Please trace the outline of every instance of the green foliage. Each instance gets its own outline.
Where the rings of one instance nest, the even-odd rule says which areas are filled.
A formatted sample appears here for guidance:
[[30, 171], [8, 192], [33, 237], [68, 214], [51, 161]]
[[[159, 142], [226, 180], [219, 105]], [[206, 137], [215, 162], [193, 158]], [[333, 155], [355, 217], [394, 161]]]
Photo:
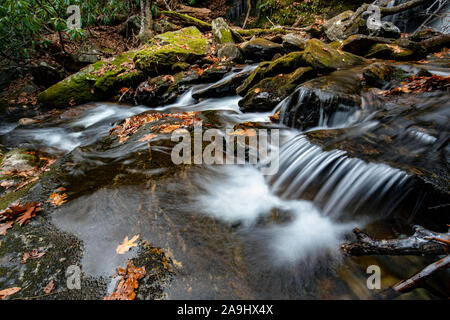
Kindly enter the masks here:
[[83, 39], [85, 36], [83, 29], [75, 30], [69, 30], [66, 23], [69, 16], [67, 13], [67, 7], [71, 5], [79, 5], [81, 10], [82, 27], [85, 27], [100, 24], [111, 24], [119, 15], [129, 13], [139, 7], [139, 0], [26, 0], [2, 0], [0, 3], [0, 51], [9, 56], [18, 57], [29, 57], [30, 51], [34, 49], [38, 44], [45, 44], [42, 34], [57, 31], [63, 33], [67, 33], [70, 39], [78, 41]]

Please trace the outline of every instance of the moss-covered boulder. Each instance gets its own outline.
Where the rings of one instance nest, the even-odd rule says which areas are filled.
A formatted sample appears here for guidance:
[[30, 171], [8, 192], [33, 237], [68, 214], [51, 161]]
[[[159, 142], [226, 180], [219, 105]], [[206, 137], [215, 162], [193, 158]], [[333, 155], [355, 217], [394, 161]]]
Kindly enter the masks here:
[[368, 52], [366, 56], [368, 58], [377, 58], [382, 59], [404, 61], [419, 60], [427, 56], [427, 51], [421, 44], [411, 41], [404, 39], [402, 39], [390, 44], [385, 44], [381, 43], [373, 45]]
[[266, 39], [262, 38], [257, 38], [244, 43], [241, 47], [244, 57], [248, 60], [255, 61], [259, 61], [270, 60], [277, 54], [284, 54], [285, 50], [281, 44], [275, 43]]
[[274, 76], [283, 73], [291, 73], [304, 64], [303, 57], [303, 52], [293, 52], [270, 62], [264, 62], [260, 63], [258, 67], [254, 70], [242, 85], [237, 88], [236, 93], [244, 97], [250, 89], [258, 83], [265, 78]]
[[311, 66], [315, 69], [320, 72], [330, 72], [335, 70], [348, 68], [357, 65], [363, 64], [368, 61], [362, 57], [349, 53], [339, 50], [333, 49], [321, 41], [317, 39], [312, 39], [307, 41], [305, 49], [303, 56], [305, 63]]
[[173, 32], [169, 32], [155, 36], [144, 48], [138, 51], [134, 57], [134, 61], [137, 68], [150, 75], [154, 75], [168, 73], [172, 73], [172, 66], [177, 63], [182, 62], [191, 63], [206, 55], [209, 51], [209, 45], [206, 37], [195, 27], [189, 27]]
[[334, 49], [340, 49], [347, 52], [362, 56], [366, 55], [371, 47], [376, 44], [391, 44], [395, 42], [395, 40], [386, 38], [369, 36], [360, 34], [356, 34], [358, 35], [353, 35], [338, 44], [340, 45]]
[[389, 81], [396, 80], [401, 81], [406, 79], [408, 75], [406, 72], [393, 66], [383, 62], [376, 62], [368, 66], [363, 69], [363, 77], [366, 84], [370, 86], [381, 88], [385, 86]]
[[249, 90], [247, 94], [239, 102], [240, 110], [245, 112], [258, 111], [268, 111], [272, 110], [283, 100], [292, 93], [297, 86], [303, 82], [312, 78], [316, 74], [311, 67], [299, 67], [297, 70], [290, 74], [282, 74], [269, 78], [264, 79]]
[[303, 51], [305, 48], [306, 41], [310, 38], [306, 33], [302, 34], [298, 34], [290, 33], [291, 34], [283, 35], [282, 38], [282, 44], [286, 51], [288, 52], [299, 51]]
[[143, 73], [135, 68], [133, 60], [135, 53], [133, 50], [111, 59], [100, 61], [86, 67], [77, 73], [72, 75], [52, 86], [38, 95], [38, 100], [47, 106], [56, 108], [93, 101], [109, 100], [122, 87], [126, 87], [135, 86], [144, 79]]
[[215, 43], [219, 45], [227, 43], [234, 43], [233, 35], [231, 29], [228, 25], [223, 18], [218, 18], [212, 21], [212, 31], [214, 36], [215, 42]]

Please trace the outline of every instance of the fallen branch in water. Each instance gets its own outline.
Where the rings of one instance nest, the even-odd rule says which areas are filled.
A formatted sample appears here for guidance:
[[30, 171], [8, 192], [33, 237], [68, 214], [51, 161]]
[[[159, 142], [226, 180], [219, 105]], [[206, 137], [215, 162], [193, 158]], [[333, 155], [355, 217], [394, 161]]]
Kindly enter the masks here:
[[406, 280], [401, 281], [390, 288], [384, 291], [379, 294], [378, 298], [385, 299], [392, 299], [397, 297], [403, 294], [411, 291], [417, 288], [425, 287], [425, 280], [427, 279], [437, 272], [445, 270], [450, 268], [450, 255], [448, 255], [443, 258], [429, 265], [421, 271], [410, 278]]
[[346, 243], [341, 246], [342, 250], [346, 253], [353, 256], [372, 255], [437, 255], [448, 254], [450, 246], [442, 241], [449, 241], [450, 237], [449, 233], [439, 233], [428, 230], [420, 226], [414, 226], [415, 232], [412, 236], [404, 239], [380, 240], [373, 239], [363, 232], [356, 228], [353, 231], [357, 238], [357, 242]]

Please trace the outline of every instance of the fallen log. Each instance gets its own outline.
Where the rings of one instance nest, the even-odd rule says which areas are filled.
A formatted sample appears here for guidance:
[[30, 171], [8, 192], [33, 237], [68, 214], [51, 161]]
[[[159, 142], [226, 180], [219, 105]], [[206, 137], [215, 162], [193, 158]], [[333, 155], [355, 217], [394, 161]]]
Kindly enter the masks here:
[[202, 31], [209, 31], [213, 30], [211, 24], [195, 18], [185, 14], [174, 11], [161, 11], [161, 15], [162, 14], [176, 21], [184, 26], [195, 26], [201, 30]]
[[450, 46], [450, 34], [444, 34], [442, 35], [436, 36], [422, 41], [421, 44], [426, 48], [429, 53], [432, 52], [440, 51], [442, 48]]
[[372, 255], [441, 255], [449, 253], [449, 245], [443, 241], [449, 241], [450, 237], [449, 233], [439, 233], [428, 230], [420, 226], [414, 226], [415, 233], [410, 237], [403, 239], [381, 240], [377, 240], [370, 237], [357, 228], [353, 230], [357, 238], [357, 242], [346, 243], [341, 246], [341, 248], [345, 253], [353, 256]]
[[191, 7], [183, 5], [179, 5], [176, 10], [176, 12], [183, 14], [185, 14], [197, 19], [204, 21], [210, 22], [211, 20], [211, 10], [207, 8], [203, 8]]

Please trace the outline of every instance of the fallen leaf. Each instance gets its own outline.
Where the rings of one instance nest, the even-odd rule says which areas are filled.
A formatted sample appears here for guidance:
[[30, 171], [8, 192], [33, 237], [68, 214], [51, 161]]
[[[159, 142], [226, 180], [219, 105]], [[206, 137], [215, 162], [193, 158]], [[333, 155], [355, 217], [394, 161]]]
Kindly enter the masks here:
[[0, 291], [0, 298], [3, 299], [20, 291], [22, 289], [19, 287], [14, 287], [6, 289]]
[[49, 197], [49, 198], [48, 202], [52, 203], [55, 206], [60, 206], [66, 202], [67, 200], [67, 194], [63, 193], [63, 194], [56, 193], [52, 193]]
[[3, 224], [0, 224], [0, 235], [6, 235], [7, 230], [11, 228], [12, 228], [12, 226], [14, 222], [15, 221], [10, 221]]
[[139, 235], [135, 235], [131, 240], [128, 240], [128, 236], [126, 236], [123, 243], [119, 245], [116, 249], [116, 253], [119, 254], [123, 254], [129, 251], [132, 247], [137, 247], [135, 246], [139, 245], [134, 242], [139, 238]]
[[38, 259], [45, 255], [45, 252], [39, 252], [38, 249], [34, 249], [29, 253], [30, 252], [25, 252], [20, 263], [23, 264], [24, 264], [30, 259]]
[[151, 141], [151, 140], [158, 135], [154, 134], [150, 134], [148, 135], [147, 135], [140, 139], [138, 140], [141, 142]]
[[52, 279], [43, 290], [43, 291], [45, 294], [49, 294], [54, 290], [55, 286], [54, 282]]
[[116, 289], [109, 297], [105, 297], [104, 300], [134, 300], [136, 296], [135, 290], [139, 287], [139, 280], [143, 278], [146, 274], [145, 267], [135, 267], [132, 261], [129, 261], [126, 269], [120, 268], [117, 269], [117, 274], [123, 277], [119, 282]]
[[259, 92], [260, 94], [261, 90], [260, 88], [256, 88], [255, 90], [254, 88], [254, 93], [258, 94]]

